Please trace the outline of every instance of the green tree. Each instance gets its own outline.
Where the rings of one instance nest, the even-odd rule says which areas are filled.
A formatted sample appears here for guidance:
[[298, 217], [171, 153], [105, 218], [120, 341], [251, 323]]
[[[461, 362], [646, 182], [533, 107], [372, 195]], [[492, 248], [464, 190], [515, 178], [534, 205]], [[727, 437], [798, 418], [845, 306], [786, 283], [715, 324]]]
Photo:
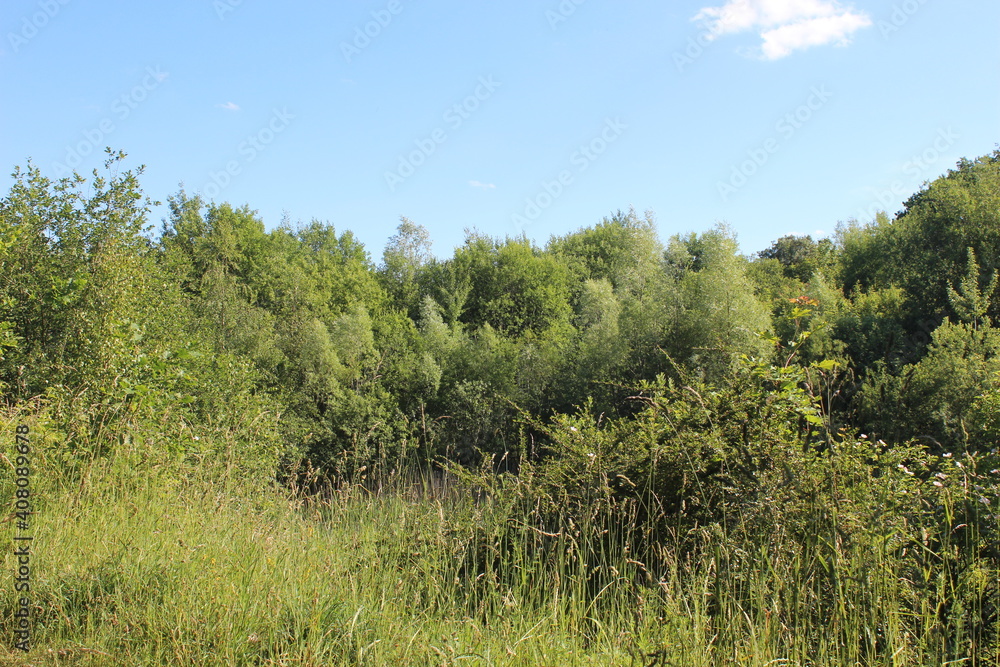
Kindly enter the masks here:
[[586, 279], [579, 298], [578, 313], [575, 324], [579, 335], [569, 364], [564, 365], [565, 375], [558, 383], [562, 397], [560, 408], [567, 409], [584, 404], [586, 397], [596, 397], [595, 404], [599, 408], [609, 408], [616, 394], [608, 385], [621, 379], [622, 371], [630, 350], [620, 328], [622, 306], [609, 280], [605, 279]]
[[985, 290], [980, 288], [980, 268], [973, 249], [969, 247], [966, 274], [957, 288], [949, 286], [947, 296], [952, 309], [959, 321], [967, 323], [974, 329], [978, 329], [982, 326], [991, 327], [991, 318], [986, 314], [991, 310], [991, 301], [997, 287], [997, 275], [995, 271], [988, 280]]
[[934, 331], [926, 355], [916, 363], [906, 365], [895, 375], [884, 366], [877, 366], [866, 379], [857, 402], [860, 421], [876, 431], [884, 439], [897, 443], [917, 436], [945, 451], [961, 451], [971, 437], [980, 433], [981, 424], [972, 419], [974, 404], [989, 390], [1000, 368], [1000, 332], [992, 328], [976, 329], [970, 324], [946, 321]]
[[507, 336], [517, 336], [530, 332], [541, 334], [547, 330], [564, 326], [570, 319], [572, 311], [570, 303], [570, 275], [566, 266], [555, 257], [536, 248], [526, 239], [493, 240], [475, 233], [469, 233], [463, 246], [457, 249], [453, 261], [457, 275], [467, 277], [470, 288], [460, 319], [472, 328], [487, 324]]
[[769, 355], [768, 345], [757, 334], [770, 328], [769, 309], [756, 298], [752, 284], [747, 276], [748, 261], [739, 254], [736, 239], [729, 229], [720, 227], [700, 235], [676, 236], [671, 240], [666, 256], [668, 269], [677, 277], [683, 308], [665, 348], [673, 357], [703, 371], [711, 378], [717, 378], [727, 373], [732, 363], [742, 355], [763, 358]]
[[817, 242], [807, 235], [803, 236], [787, 235], [778, 239], [767, 249], [757, 254], [758, 258], [777, 260], [782, 267], [785, 275], [803, 282], [808, 282], [816, 271], [820, 270], [825, 271], [832, 264], [834, 249], [834, 243], [829, 239], [821, 239]]
[[878, 212], [874, 220], [866, 223], [853, 220], [846, 224], [838, 224], [835, 236], [835, 242], [839, 250], [839, 261], [837, 265], [838, 280], [847, 295], [867, 292], [872, 289], [880, 289], [899, 285], [895, 262], [895, 235], [897, 230], [885, 212]]
[[580, 285], [587, 279], [608, 281], [617, 292], [642, 292], [648, 280], [657, 275], [661, 261], [663, 248], [656, 234], [656, 229], [652, 214], [648, 212], [644, 218], [639, 218], [634, 210], [624, 213], [620, 211], [594, 226], [552, 239], [546, 249], [563, 259], [575, 274]]
[[420, 291], [418, 276], [422, 268], [433, 260], [429, 232], [422, 226], [414, 223], [405, 217], [401, 217], [401, 221], [395, 234], [389, 240], [383, 252], [382, 264], [379, 268], [379, 275], [386, 290], [395, 306], [415, 318], [419, 316]]
[[135, 358], [135, 343], [141, 339], [146, 320], [155, 315], [153, 254], [144, 235], [150, 203], [142, 194], [137, 181], [143, 170], [116, 172], [125, 154], [110, 152], [105, 167], [112, 174], [108, 179], [94, 172], [89, 196], [83, 192], [84, 179], [77, 175], [52, 182], [30, 163], [25, 171], [15, 170], [13, 188], [0, 204], [0, 226], [5, 232], [2, 260], [5, 270], [0, 281], [0, 314], [7, 350], [1, 380], [21, 397], [39, 395], [50, 385], [87, 386], [100, 393], [112, 392]]
[[904, 366], [897, 375], [885, 366], [878, 366], [866, 381], [860, 396], [859, 407], [866, 421], [878, 427], [885, 437], [900, 440], [916, 436], [926, 438], [951, 452], [968, 444], [970, 437], [978, 437], [988, 430], [987, 420], [975, 417], [976, 410], [986, 404], [983, 400], [993, 389], [994, 379], [1000, 371], [1000, 330], [993, 328], [988, 313], [997, 284], [996, 275], [990, 276], [985, 290], [980, 288], [981, 272], [974, 252], [969, 248], [966, 275], [957, 285], [948, 288], [948, 298], [957, 316], [942, 323], [933, 333], [926, 353], [918, 362]]
[[[912, 333], [921, 328], [921, 320], [932, 320], [935, 326], [946, 316], [955, 314], [948, 299], [948, 289], [961, 279], [967, 263], [967, 250], [972, 247], [984, 273], [988, 274], [1000, 267], [1000, 150], [972, 161], [962, 159], [955, 169], [927, 184], [905, 202], [903, 210], [891, 222], [883, 214], [871, 225], [840, 228], [837, 240], [841, 247], [841, 282], [848, 293], [895, 286], [903, 288], [907, 298], [906, 329]], [[990, 313], [995, 319], [998, 314], [996, 303]]]

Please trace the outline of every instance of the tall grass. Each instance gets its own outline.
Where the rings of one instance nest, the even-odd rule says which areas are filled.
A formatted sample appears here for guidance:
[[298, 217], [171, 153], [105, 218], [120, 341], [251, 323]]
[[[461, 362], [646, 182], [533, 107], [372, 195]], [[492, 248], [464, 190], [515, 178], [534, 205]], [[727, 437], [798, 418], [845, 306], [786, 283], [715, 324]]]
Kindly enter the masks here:
[[[625, 655], [616, 638], [588, 645], [558, 599], [545, 607], [518, 591], [472, 604], [463, 584], [464, 534], [481, 515], [472, 499], [412, 498], [403, 489], [375, 496], [360, 485], [342, 489], [320, 501], [291, 497], [280, 489], [260, 490], [243, 483], [225, 462], [139, 466], [141, 455], [91, 461], [77, 476], [67, 477], [41, 465], [34, 475], [40, 512], [34, 519], [33, 650], [26, 656], [12, 649], [14, 596], [11, 584], [3, 589], [2, 664], [75, 665], [578, 664], [608, 664]], [[12, 524], [5, 524], [1, 539], [12, 543]], [[13, 562], [7, 549], [3, 567], [10, 572]]]
[[[655, 498], [617, 498], [594, 491], [592, 498], [546, 495], [530, 468], [517, 477], [472, 476], [445, 486], [387, 478], [377, 490], [350, 484], [308, 495], [247, 481], [232, 458], [169, 459], [143, 445], [120, 446], [114, 456], [91, 460], [70, 473], [60, 467], [59, 443], [40, 436], [35, 481], [39, 513], [34, 517], [33, 648], [27, 655], [13, 649], [14, 587], [3, 585], [0, 665], [672, 665], [1000, 665], [997, 619], [998, 564], [996, 545], [983, 542], [997, 518], [994, 479], [973, 456], [920, 470], [901, 453], [873, 463], [869, 445], [857, 441], [836, 454], [807, 457], [791, 479], [760, 480], [765, 492], [745, 507], [729, 508], [719, 521], [690, 524], [675, 521], [668, 505]], [[14, 523], [5, 523], [0, 538], [11, 545]], [[14, 567], [9, 548], [5, 549], [4, 571]]]

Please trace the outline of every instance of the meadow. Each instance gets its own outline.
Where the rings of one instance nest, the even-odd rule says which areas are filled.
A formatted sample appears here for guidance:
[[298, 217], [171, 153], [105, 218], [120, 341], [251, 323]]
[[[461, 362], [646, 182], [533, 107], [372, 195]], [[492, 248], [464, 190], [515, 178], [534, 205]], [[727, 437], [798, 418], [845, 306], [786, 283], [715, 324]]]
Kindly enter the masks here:
[[[667, 665], [991, 665], [1000, 659], [996, 630], [997, 546], [976, 542], [982, 537], [957, 516], [979, 504], [982, 477], [974, 457], [951, 464], [943, 487], [921, 480], [899, 461], [914, 452], [889, 455], [879, 462], [877, 480], [857, 465], [872, 449], [863, 440], [852, 443], [835, 457], [813, 456], [796, 490], [767, 479], [768, 494], [752, 507], [730, 508], [720, 522], [693, 527], [652, 544], [639, 538], [655, 521], [634, 502], [588, 499], [590, 510], [560, 517], [547, 509], [574, 499], [545, 496], [529, 479], [482, 474], [403, 476], [307, 489], [248, 484], [237, 460], [172, 460], [136, 445], [66, 472], [36, 421], [36, 464], [31, 476], [38, 513], [33, 517], [32, 650], [25, 654], [6, 643], [0, 665]], [[13, 636], [10, 581], [4, 586], [5, 613], [0, 634]], [[5, 435], [15, 421], [33, 423], [30, 415], [4, 414]], [[0, 538], [10, 544], [15, 531], [9, 520]], [[11, 550], [5, 550], [3, 571], [15, 569]]]

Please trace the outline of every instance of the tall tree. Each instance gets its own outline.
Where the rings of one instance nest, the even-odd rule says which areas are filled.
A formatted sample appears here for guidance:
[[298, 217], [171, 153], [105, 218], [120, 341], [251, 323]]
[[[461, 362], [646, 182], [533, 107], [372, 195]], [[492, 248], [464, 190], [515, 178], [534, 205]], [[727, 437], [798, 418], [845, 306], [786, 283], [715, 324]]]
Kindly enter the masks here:
[[640, 219], [633, 210], [624, 213], [620, 211], [594, 226], [552, 239], [547, 246], [548, 250], [564, 259], [577, 275], [580, 282], [587, 279], [609, 281], [615, 290], [637, 292], [642, 291], [647, 281], [657, 273], [661, 259], [663, 248], [657, 237], [655, 223], [651, 213]]
[[402, 217], [395, 235], [390, 238], [384, 250], [379, 272], [382, 282], [392, 301], [396, 307], [408, 313], [414, 320], [419, 316], [420, 300], [420, 290], [418, 282], [418, 275], [422, 268], [433, 260], [429, 233], [426, 228], [413, 222], [406, 217]]
[[771, 246], [757, 254], [759, 258], [777, 260], [783, 268], [785, 275], [803, 282], [808, 282], [816, 271], [826, 269], [833, 263], [834, 246], [832, 241], [824, 238], [817, 242], [808, 235], [803, 236], [787, 235], [775, 241]]
[[671, 271], [677, 275], [684, 309], [671, 340], [666, 342], [668, 349], [677, 359], [685, 361], [704, 372], [711, 378], [717, 378], [728, 371], [733, 361], [743, 355], [761, 357], [768, 354], [768, 348], [757, 334], [770, 328], [769, 308], [756, 298], [752, 284], [747, 275], [747, 259], [740, 255], [736, 238], [728, 228], [721, 226], [699, 235], [674, 236], [667, 251], [667, 262]]

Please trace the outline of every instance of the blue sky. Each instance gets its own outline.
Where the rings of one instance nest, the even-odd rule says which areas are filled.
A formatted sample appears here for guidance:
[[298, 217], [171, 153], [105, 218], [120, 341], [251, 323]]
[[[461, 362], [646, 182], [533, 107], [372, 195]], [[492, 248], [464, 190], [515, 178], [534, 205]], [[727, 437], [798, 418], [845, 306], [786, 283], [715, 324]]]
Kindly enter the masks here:
[[[660, 238], [728, 222], [749, 254], [787, 233], [829, 234], [840, 220], [871, 218], [879, 207], [894, 213], [911, 193], [964, 158], [990, 153], [1000, 140], [1000, 4], [992, 0], [678, 0], [674, 2], [574, 0], [479, 2], [388, 0], [265, 3], [260, 0], [176, 0], [170, 3], [64, 0], [5, 0], [0, 9], [0, 165], [6, 192], [12, 168], [30, 158], [49, 176], [98, 167], [106, 144], [129, 153], [129, 165], [146, 164], [145, 193], [162, 201], [180, 189], [256, 209], [268, 227], [316, 218], [353, 231], [377, 261], [402, 214], [429, 229], [438, 256], [448, 256], [469, 227], [499, 237], [525, 234], [539, 243], [596, 222], [620, 209], [655, 212]], [[151, 221], [159, 227], [166, 206], [155, 209]]]

